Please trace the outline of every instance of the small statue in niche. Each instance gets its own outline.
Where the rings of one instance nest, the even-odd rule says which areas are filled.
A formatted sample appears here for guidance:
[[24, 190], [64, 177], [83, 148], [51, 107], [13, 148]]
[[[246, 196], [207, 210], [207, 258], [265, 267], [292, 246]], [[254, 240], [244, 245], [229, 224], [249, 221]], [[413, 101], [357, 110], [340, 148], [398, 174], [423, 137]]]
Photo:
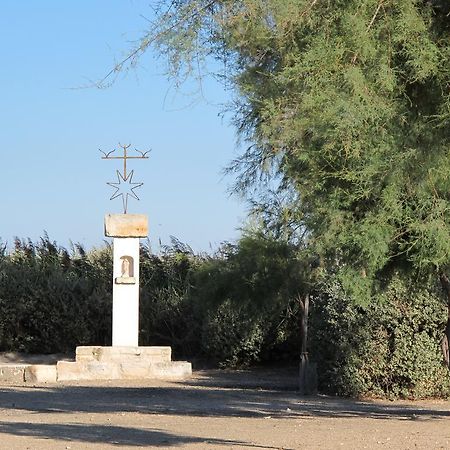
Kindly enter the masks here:
[[130, 262], [128, 258], [124, 257], [122, 263], [122, 275], [120, 276], [128, 278], [131, 276], [130, 273]]
[[120, 268], [121, 272], [121, 276], [115, 279], [116, 284], [135, 284], [136, 282], [134, 275], [133, 258], [129, 256], [121, 256], [121, 264]]

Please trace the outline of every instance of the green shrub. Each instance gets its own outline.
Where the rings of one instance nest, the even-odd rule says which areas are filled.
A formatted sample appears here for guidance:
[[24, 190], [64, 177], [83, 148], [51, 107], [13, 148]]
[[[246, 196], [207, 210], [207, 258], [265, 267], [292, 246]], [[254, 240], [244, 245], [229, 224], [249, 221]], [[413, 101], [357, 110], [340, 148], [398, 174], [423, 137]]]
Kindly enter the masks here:
[[14, 251], [0, 258], [0, 351], [18, 351], [31, 353], [72, 352], [77, 345], [96, 344], [105, 344], [108, 340], [108, 334], [110, 327], [111, 291], [109, 271], [111, 267], [111, 249], [107, 248], [86, 254], [80, 245], [75, 247], [71, 256], [64, 248], [59, 247], [46, 236], [38, 243], [16, 240]]
[[446, 319], [446, 306], [439, 293], [397, 276], [390, 281], [386, 291], [366, 307], [355, 306], [336, 285], [327, 288], [323, 294], [315, 296], [311, 329], [311, 350], [319, 368], [319, 388], [324, 392], [354, 396], [370, 396], [414, 398], [438, 397], [450, 395], [450, 378], [448, 369], [444, 366], [440, 346]]
[[162, 345], [171, 345], [176, 355], [201, 359], [226, 367], [246, 366], [264, 360], [269, 360], [275, 355], [286, 355], [290, 350], [290, 346], [286, 344], [296, 332], [296, 328], [288, 329], [292, 323], [288, 300], [289, 284], [293, 279], [289, 274], [294, 264], [293, 251], [284, 244], [268, 239], [247, 237], [235, 245], [226, 244], [215, 256], [195, 255], [190, 248], [175, 241], [158, 256], [151, 255], [148, 249], [141, 248], [141, 342]]
[[222, 367], [244, 367], [259, 361], [262, 347], [264, 340], [264, 327], [260, 318], [248, 316], [248, 312], [237, 308], [228, 300], [220, 304], [217, 309], [209, 312], [203, 326], [202, 341], [202, 347], [204, 351], [211, 359]]
[[[160, 255], [152, 255], [148, 246], [141, 246], [140, 345], [171, 345], [176, 358], [182, 357], [206, 360], [222, 367], [240, 367], [262, 362], [287, 361], [298, 362], [300, 345], [297, 295], [306, 287], [294, 247], [259, 236], [246, 237], [235, 245], [225, 245], [215, 256], [197, 255], [187, 246], [174, 240]], [[342, 395], [419, 398], [448, 395], [450, 391], [449, 370], [443, 365], [440, 344], [447, 317], [446, 305], [438, 290], [398, 274], [387, 283], [384, 289], [367, 303], [357, 304], [346, 296], [339, 284], [316, 285], [311, 296], [309, 343], [310, 360], [318, 362], [319, 388], [322, 392]], [[110, 246], [87, 252], [78, 244], [69, 252], [45, 237], [37, 243], [17, 240], [11, 253], [0, 245], [0, 351], [16, 351], [42, 353], [73, 351], [77, 345], [111, 345], [112, 276], [112, 252]]]
[[171, 246], [165, 247], [164, 251], [160, 256], [152, 255], [148, 247], [141, 247], [141, 271], [140, 318], [140, 341], [142, 345], [170, 345], [175, 355], [179, 357], [196, 356], [201, 352], [200, 348], [202, 313], [192, 300], [192, 278], [199, 265], [203, 262], [203, 257], [194, 254], [191, 249], [173, 239]]

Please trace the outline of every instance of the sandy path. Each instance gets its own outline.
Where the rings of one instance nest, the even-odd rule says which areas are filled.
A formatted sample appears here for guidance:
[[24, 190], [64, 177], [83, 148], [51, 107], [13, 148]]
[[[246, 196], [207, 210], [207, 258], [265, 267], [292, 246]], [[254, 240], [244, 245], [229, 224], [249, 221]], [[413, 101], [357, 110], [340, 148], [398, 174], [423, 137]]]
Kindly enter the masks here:
[[28, 386], [0, 386], [0, 449], [134, 449], [141, 448], [232, 449], [361, 449], [367, 448], [414, 449], [450, 449], [450, 402], [365, 402], [324, 397], [300, 398], [295, 391], [295, 374], [283, 372], [233, 372], [208, 371], [196, 373], [193, 379], [183, 383], [149, 382], [91, 382]]

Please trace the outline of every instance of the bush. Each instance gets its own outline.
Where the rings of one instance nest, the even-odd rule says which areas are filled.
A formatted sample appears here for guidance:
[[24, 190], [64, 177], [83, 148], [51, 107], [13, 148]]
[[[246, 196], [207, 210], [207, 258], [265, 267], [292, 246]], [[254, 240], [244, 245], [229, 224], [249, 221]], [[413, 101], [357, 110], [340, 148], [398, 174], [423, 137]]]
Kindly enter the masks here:
[[141, 342], [156, 345], [172, 345], [175, 355], [204, 360], [222, 367], [242, 367], [264, 360], [269, 360], [275, 355], [286, 355], [290, 350], [288, 343], [296, 333], [297, 327], [288, 328], [293, 323], [288, 301], [289, 283], [295, 279], [288, 275], [293, 271], [294, 261], [292, 249], [284, 244], [268, 239], [247, 237], [235, 245], [226, 244], [215, 256], [195, 255], [190, 248], [175, 240], [158, 256], [151, 255], [148, 248], [141, 248]]
[[[298, 294], [305, 288], [303, 269], [292, 246], [259, 236], [247, 236], [235, 245], [225, 245], [215, 256], [197, 255], [187, 246], [175, 240], [159, 255], [152, 255], [148, 247], [141, 245], [140, 345], [171, 345], [176, 358], [200, 359], [224, 367], [240, 367], [262, 362], [298, 362], [300, 348]], [[447, 318], [446, 304], [439, 291], [397, 274], [386, 285], [383, 291], [364, 304], [357, 304], [345, 295], [339, 284], [316, 285], [311, 297], [309, 344], [310, 360], [318, 363], [319, 388], [322, 392], [342, 395], [419, 398], [449, 395], [450, 379], [448, 369], [443, 365], [440, 344]], [[76, 244], [70, 253], [45, 237], [37, 243], [16, 240], [15, 249], [9, 253], [0, 244], [0, 351], [19, 351], [33, 353], [67, 352], [79, 345], [111, 345], [112, 274], [112, 252], [109, 246], [88, 252]]]
[[202, 335], [202, 348], [212, 361], [219, 364], [220, 367], [244, 367], [259, 361], [263, 342], [264, 342], [264, 328], [261, 320], [256, 317], [250, 317], [247, 312], [238, 309], [228, 300], [221, 304], [217, 309], [209, 312], [203, 326]]
[[109, 322], [111, 315], [111, 288], [110, 283], [111, 249], [107, 248], [86, 254], [80, 245], [75, 247], [71, 256], [64, 248], [58, 247], [45, 236], [38, 244], [16, 240], [14, 252], [0, 258], [0, 351], [18, 351], [30, 353], [72, 352], [77, 345], [96, 344], [105, 344], [108, 340]]
[[140, 324], [140, 339], [141, 345], [171, 345], [175, 357], [196, 357], [201, 353], [201, 331], [203, 311], [192, 298], [193, 283], [192, 278], [204, 260], [203, 256], [195, 255], [189, 247], [173, 239], [171, 246], [165, 247], [163, 253], [158, 256], [151, 254], [149, 247], [141, 246], [141, 263]]
[[367, 306], [357, 306], [348, 299], [336, 285], [326, 288], [324, 294], [316, 296], [314, 300], [311, 331], [311, 348], [319, 369], [319, 389], [324, 392], [342, 395], [413, 398], [440, 397], [450, 395], [450, 378], [448, 369], [444, 366], [440, 346], [446, 319], [446, 306], [438, 292], [420, 286], [397, 275], [390, 282], [385, 292]]
[[291, 320], [297, 316], [291, 301], [302, 285], [301, 275], [295, 249], [287, 243], [256, 234], [251, 236], [246, 235], [235, 245], [228, 244], [223, 246], [220, 253], [203, 261], [197, 268], [193, 282], [192, 299], [202, 313], [202, 338], [201, 347], [205, 356], [222, 367], [241, 367], [265, 361], [278, 360], [280, 354], [289, 359], [299, 351], [297, 321]]

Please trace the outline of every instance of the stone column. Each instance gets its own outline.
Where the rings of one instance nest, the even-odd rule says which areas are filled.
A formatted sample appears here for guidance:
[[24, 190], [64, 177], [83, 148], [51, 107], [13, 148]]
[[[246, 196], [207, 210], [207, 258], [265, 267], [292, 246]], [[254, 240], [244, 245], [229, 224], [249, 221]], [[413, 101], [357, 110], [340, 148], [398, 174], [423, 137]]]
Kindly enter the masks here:
[[148, 236], [148, 221], [146, 216], [133, 214], [110, 214], [105, 216], [105, 235], [114, 238], [113, 243], [113, 300], [112, 323], [112, 346], [125, 346], [138, 347], [139, 321], [139, 238]]
[[[114, 267], [113, 268], [113, 299], [112, 322], [112, 346], [138, 346], [139, 320], [139, 238], [119, 238], [115, 237], [113, 241]], [[127, 263], [130, 267], [131, 273], [124, 273], [124, 266]]]

